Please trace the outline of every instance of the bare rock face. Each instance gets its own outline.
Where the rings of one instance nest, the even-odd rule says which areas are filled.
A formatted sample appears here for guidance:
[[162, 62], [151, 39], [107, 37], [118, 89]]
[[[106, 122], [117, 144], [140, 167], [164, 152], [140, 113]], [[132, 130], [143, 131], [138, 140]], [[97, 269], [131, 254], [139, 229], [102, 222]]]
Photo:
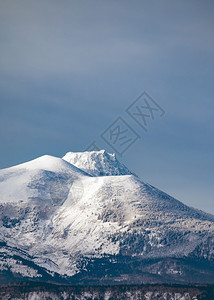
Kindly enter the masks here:
[[116, 159], [115, 155], [103, 151], [68, 153], [62, 159], [46, 155], [32, 161], [0, 171], [0, 283], [29, 280], [80, 284], [104, 284], [179, 283], [214, 283], [214, 216], [187, 206], [152, 186], [143, 182]]

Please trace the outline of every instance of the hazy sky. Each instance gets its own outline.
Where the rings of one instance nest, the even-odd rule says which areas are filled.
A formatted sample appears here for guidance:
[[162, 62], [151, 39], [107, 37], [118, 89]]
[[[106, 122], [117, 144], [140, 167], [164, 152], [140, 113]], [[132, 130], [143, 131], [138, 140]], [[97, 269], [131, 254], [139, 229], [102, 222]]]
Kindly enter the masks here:
[[[138, 174], [143, 180], [156, 186], [188, 205], [214, 213], [213, 183], [214, 175], [214, 100], [213, 77], [214, 69], [214, 2], [193, 0], [169, 1], [84, 0], [80, 1], [66, 0], [57, 1], [51, 0], [0, 0], [0, 168], [8, 167], [47, 154], [62, 156], [69, 151], [83, 151], [95, 139], [99, 147], [114, 152], [99, 135], [108, 128], [120, 115], [140, 137], [119, 159]], [[156, 116], [149, 124], [147, 133], [126, 113], [126, 109], [143, 91], [147, 92], [166, 113], [163, 117]]]

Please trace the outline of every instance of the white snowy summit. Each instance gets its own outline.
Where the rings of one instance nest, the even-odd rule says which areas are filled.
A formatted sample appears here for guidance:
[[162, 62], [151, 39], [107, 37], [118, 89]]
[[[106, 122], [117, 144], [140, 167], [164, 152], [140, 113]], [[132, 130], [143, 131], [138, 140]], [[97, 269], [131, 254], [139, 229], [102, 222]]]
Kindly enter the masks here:
[[69, 152], [62, 158], [67, 161], [73, 165], [83, 170], [89, 174], [93, 176], [103, 176], [126, 175], [131, 175], [132, 173], [128, 170], [126, 166], [119, 162], [114, 154], [107, 153], [104, 149], [99, 151], [95, 151], [75, 152]]
[[26, 163], [6, 169], [0, 170], [0, 281], [6, 283], [19, 280], [24, 281], [31, 280], [89, 284], [142, 283], [156, 283], [173, 282], [177, 283], [198, 282], [214, 282], [214, 216], [187, 206], [152, 186], [143, 182], [118, 161], [114, 154], [103, 151], [69, 152], [62, 158], [58, 158], [46, 155]]

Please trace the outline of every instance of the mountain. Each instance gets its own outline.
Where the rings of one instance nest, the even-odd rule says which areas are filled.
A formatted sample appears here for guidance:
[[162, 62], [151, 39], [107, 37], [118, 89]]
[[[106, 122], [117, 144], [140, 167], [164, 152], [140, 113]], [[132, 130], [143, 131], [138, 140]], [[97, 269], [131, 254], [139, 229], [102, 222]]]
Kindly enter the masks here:
[[115, 155], [107, 153], [103, 150], [87, 152], [69, 152], [62, 159], [46, 155], [26, 163], [6, 169], [0, 170], [0, 282], [4, 283], [29, 280], [81, 284], [98, 284], [179, 283], [214, 283], [214, 216], [187, 206], [149, 184], [143, 182], [116, 159]]

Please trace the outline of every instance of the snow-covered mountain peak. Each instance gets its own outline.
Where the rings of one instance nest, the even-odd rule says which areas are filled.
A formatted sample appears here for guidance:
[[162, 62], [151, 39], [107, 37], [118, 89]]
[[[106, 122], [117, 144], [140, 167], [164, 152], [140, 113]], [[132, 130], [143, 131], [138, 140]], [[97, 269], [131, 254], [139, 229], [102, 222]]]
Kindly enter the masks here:
[[104, 150], [99, 150], [101, 151], [96, 151], [74, 152], [69, 152], [62, 158], [66, 161], [67, 161], [78, 168], [79, 168], [84, 171], [93, 176], [106, 176], [125, 175], [129, 175], [133, 173], [124, 165], [118, 161], [115, 154], [113, 153], [114, 154], [109, 153]]
[[49, 202], [57, 198], [57, 201], [53, 201], [59, 203], [64, 201], [68, 193], [70, 188], [74, 182], [80, 180], [84, 177], [91, 177], [90, 175], [79, 169], [63, 159], [48, 155], [44, 155], [31, 161], [8, 168], [0, 170], [0, 203], [8, 202], [13, 203], [20, 202], [31, 202], [33, 198], [35, 203], [39, 199], [44, 203]]
[[8, 168], [0, 170], [0, 174], [21, 170], [23, 171], [26, 170], [32, 171], [35, 170], [43, 170], [57, 173], [62, 172], [66, 172], [70, 171], [84, 175], [88, 175], [83, 171], [77, 168], [77, 167], [66, 161], [61, 158], [56, 157], [49, 155], [44, 155], [42, 156], [27, 162]]

